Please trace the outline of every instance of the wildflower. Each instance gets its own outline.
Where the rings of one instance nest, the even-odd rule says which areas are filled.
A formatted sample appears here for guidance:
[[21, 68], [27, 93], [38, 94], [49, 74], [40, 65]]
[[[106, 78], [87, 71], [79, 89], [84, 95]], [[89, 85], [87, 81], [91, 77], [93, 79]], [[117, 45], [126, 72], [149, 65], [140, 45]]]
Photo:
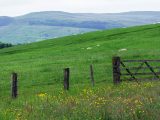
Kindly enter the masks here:
[[153, 98], [149, 98], [150, 103], [153, 103]]
[[38, 96], [41, 97], [46, 97], [47, 95], [47, 93], [39, 93]]
[[135, 103], [138, 103], [140, 101], [136, 100], [135, 99]]

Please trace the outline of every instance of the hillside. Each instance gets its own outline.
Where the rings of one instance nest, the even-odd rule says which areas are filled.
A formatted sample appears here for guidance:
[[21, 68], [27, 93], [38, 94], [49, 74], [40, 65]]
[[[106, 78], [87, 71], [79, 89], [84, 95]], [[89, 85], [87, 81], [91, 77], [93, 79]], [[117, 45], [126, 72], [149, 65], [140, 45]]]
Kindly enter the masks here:
[[120, 13], [108, 13], [110, 14], [105, 13], [101, 14], [89, 13], [69, 13], [57, 11], [47, 11], [45, 12], [40, 12], [30, 13], [22, 16], [12, 17], [8, 17], [4, 16], [0, 17], [0, 40], [1, 42], [17, 44], [18, 43], [29, 43], [47, 39], [55, 38], [65, 36], [79, 34], [93, 31], [109, 29], [126, 27], [133, 26], [148, 24], [150, 24], [160, 22], [160, 12], [155, 12], [149, 11], [143, 12], [143, 11]]
[[[30, 44], [26, 45], [21, 45], [14, 47], [6, 49], [0, 50], [0, 54], [1, 58], [0, 61], [0, 65], [1, 71], [4, 71], [9, 74], [10, 72], [15, 71], [19, 72], [21, 74], [27, 74], [33, 76], [28, 76], [30, 80], [27, 82], [32, 82], [29, 84], [33, 84], [37, 82], [54, 82], [54, 78], [58, 82], [62, 81], [62, 76], [63, 68], [68, 67], [72, 68], [72, 80], [76, 82], [83, 82], [88, 81], [88, 68], [90, 64], [95, 64], [96, 76], [98, 81], [110, 81], [111, 73], [111, 62], [112, 56], [117, 55], [121, 56], [124, 58], [129, 58], [140, 59], [147, 58], [158, 59], [159, 53], [159, 49], [160, 25], [156, 24], [157, 25], [149, 25], [145, 26], [128, 28], [116, 29], [105, 31], [93, 32], [81, 35], [72, 36], [54, 39], [44, 41]], [[128, 50], [126, 51], [119, 52], [119, 50], [124, 48]], [[34, 78], [31, 78], [36, 76], [36, 80], [32, 79]], [[22, 83], [25, 80], [21, 80]], [[0, 72], [1, 74], [5, 72]]]
[[[0, 98], [0, 107], [1, 105], [0, 119], [8, 120], [11, 119], [33, 119], [37, 120], [42, 119], [93, 119], [131, 119], [134, 117], [135, 120], [142, 119], [155, 119], [159, 118], [159, 82], [155, 81], [156, 82], [142, 83], [139, 85], [135, 83], [129, 83], [125, 82], [121, 85], [117, 86], [113, 86], [112, 77], [112, 56], [121, 56], [122, 59], [160, 59], [160, 24], [155, 24], [153, 25], [140, 26], [138, 27], [122, 28], [110, 30], [94, 32], [54, 39], [24, 45], [20, 45], [9, 48], [1, 49], [0, 52], [1, 59], [0, 60]], [[10, 76], [13, 71], [18, 73], [18, 93], [19, 97], [15, 100], [10, 99]], [[63, 82], [63, 68], [69, 67], [71, 71], [70, 76], [70, 92], [64, 92], [62, 84]], [[95, 88], [91, 88], [90, 82], [89, 65], [93, 64], [95, 76]], [[121, 49], [128, 49], [125, 51], [118, 51]]]

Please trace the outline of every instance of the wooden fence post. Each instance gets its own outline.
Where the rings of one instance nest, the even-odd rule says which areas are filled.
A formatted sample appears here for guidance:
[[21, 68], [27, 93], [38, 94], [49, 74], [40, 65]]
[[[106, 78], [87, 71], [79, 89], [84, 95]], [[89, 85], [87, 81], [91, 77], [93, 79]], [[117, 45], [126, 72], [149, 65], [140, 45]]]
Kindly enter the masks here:
[[94, 81], [94, 74], [93, 65], [90, 65], [90, 75], [92, 86], [96, 85], [95, 84]]
[[69, 81], [70, 73], [70, 69], [69, 68], [65, 68], [64, 71], [64, 90], [69, 90]]
[[12, 98], [17, 98], [17, 94], [18, 96], [17, 91], [18, 91], [17, 86], [17, 73], [12, 73], [11, 77], [12, 83], [11, 90]]
[[121, 82], [120, 77], [120, 64], [121, 60], [120, 62], [120, 57], [114, 57], [112, 58], [113, 72], [113, 80], [114, 84], [117, 84]]

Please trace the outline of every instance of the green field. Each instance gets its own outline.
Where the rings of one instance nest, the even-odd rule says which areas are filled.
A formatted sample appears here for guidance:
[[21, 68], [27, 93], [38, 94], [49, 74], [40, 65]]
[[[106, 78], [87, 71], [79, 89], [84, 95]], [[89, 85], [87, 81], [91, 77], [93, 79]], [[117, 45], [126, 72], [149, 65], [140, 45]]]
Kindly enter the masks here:
[[[146, 119], [144, 120], [150, 119], [157, 120], [160, 116], [160, 96], [159, 88], [160, 82], [143, 82], [139, 85], [132, 83], [125, 82], [121, 85], [117, 86], [113, 86], [112, 77], [112, 56], [119, 56], [123, 59], [160, 59], [160, 24], [151, 25], [136, 27], [116, 29], [111, 30], [94, 32], [78, 35], [60, 38], [24, 45], [17, 46], [0, 50], [0, 98], [0, 119], [11, 119], [23, 120], [27, 119], [32, 120], [37, 120], [70, 119], [113, 119]], [[19, 97], [15, 100], [10, 99], [10, 85], [11, 81], [10, 78], [12, 72], [17, 72], [19, 76], [18, 86], [19, 84]], [[69, 67], [71, 71], [70, 86], [70, 92], [63, 92], [63, 68]], [[89, 64], [93, 64], [95, 76], [95, 86], [93, 89], [90, 83]], [[122, 49], [128, 49], [125, 51], [118, 51]]]

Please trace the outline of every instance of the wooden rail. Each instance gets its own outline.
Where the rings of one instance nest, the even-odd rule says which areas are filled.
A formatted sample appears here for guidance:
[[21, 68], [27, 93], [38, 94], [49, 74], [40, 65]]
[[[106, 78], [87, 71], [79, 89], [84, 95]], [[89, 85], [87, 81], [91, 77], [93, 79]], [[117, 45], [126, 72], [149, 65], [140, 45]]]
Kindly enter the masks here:
[[[122, 81], [121, 77], [124, 76], [128, 77], [130, 76], [129, 80], [135, 80], [136, 82], [140, 82], [137, 80], [141, 79], [137, 76], [151, 76], [151, 75], [155, 78], [159, 80], [160, 80], [160, 69], [160, 64], [159, 65], [159, 66], [152, 66], [150, 63], [150, 62], [159, 63], [160, 63], [160, 62], [160, 60], [121, 60], [121, 58], [119, 57], [113, 57], [112, 61], [113, 69], [113, 80], [115, 84], [122, 82]], [[135, 67], [134, 65], [134, 67], [130, 67], [126, 66], [126, 63], [140, 63], [140, 65]], [[140, 70], [148, 70], [147, 72], [143, 72], [141, 71], [140, 73]], [[125, 73], [123, 72], [126, 71]]]
[[124, 60], [121, 62], [160, 62], [160, 60]]

